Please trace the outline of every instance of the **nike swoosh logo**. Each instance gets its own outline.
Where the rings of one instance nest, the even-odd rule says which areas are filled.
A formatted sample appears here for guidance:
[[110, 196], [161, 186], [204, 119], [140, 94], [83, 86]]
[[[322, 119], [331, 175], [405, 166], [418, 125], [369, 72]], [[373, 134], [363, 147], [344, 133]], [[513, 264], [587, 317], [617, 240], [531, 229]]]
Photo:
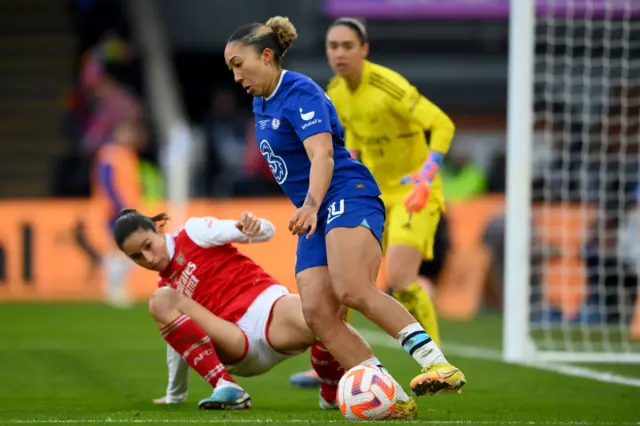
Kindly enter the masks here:
[[343, 215], [336, 215], [338, 216], [333, 216], [329, 218], [328, 218], [326, 223], [328, 224], [332, 222], [334, 220], [342, 216]]
[[315, 114], [315, 111], [313, 111], [306, 113], [303, 112], [302, 108], [300, 108], [299, 111], [300, 111], [300, 115], [303, 120], [308, 121], [314, 118]]

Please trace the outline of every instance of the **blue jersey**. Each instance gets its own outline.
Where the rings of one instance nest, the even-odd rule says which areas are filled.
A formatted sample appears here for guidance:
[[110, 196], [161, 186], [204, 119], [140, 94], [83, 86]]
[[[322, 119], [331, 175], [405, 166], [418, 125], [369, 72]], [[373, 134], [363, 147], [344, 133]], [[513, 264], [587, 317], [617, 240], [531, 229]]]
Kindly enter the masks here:
[[283, 71], [279, 82], [272, 95], [267, 98], [254, 98], [253, 109], [256, 121], [256, 136], [260, 151], [267, 162], [276, 180], [290, 200], [298, 208], [302, 206], [309, 189], [309, 176], [311, 164], [303, 144], [304, 140], [318, 133], [330, 133], [333, 139], [334, 163], [333, 177], [321, 208], [327, 207], [330, 200], [355, 197], [376, 197], [380, 195], [380, 191], [372, 175], [366, 167], [352, 158], [344, 145], [344, 131], [332, 102], [321, 87], [304, 75], [289, 71]]

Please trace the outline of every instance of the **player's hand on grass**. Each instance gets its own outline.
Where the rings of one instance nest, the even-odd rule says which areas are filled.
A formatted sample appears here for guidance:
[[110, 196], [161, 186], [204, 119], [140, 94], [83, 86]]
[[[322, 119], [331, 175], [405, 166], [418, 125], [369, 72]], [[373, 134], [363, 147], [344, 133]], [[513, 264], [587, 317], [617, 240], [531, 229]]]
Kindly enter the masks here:
[[162, 396], [164, 397], [153, 399], [153, 403], [157, 405], [159, 405], [180, 404], [184, 402], [183, 400], [171, 400], [166, 396]]
[[259, 232], [261, 228], [261, 223], [260, 219], [250, 212], [242, 212], [240, 218], [236, 224], [236, 228], [244, 234], [248, 236], [252, 236]]
[[292, 235], [301, 235], [308, 231], [309, 231], [305, 238], [310, 238], [315, 232], [317, 225], [317, 209], [309, 204], [304, 204], [303, 206], [295, 211], [290, 220], [288, 228], [292, 233]]

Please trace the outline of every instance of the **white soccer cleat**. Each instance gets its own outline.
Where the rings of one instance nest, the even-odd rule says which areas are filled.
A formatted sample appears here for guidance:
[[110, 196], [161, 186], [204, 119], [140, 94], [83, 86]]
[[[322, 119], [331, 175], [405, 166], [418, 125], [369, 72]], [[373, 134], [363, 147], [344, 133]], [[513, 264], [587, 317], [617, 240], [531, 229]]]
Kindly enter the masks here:
[[336, 400], [330, 401], [328, 401], [323, 397], [321, 393], [319, 393], [319, 405], [320, 409], [325, 410], [336, 410], [339, 408]]

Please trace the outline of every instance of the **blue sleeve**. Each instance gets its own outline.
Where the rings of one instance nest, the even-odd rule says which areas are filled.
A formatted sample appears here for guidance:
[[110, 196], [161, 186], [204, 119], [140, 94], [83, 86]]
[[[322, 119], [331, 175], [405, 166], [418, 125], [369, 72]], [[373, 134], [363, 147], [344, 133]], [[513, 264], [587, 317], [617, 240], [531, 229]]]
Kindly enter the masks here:
[[316, 134], [325, 132], [332, 133], [330, 114], [327, 104], [327, 100], [323, 92], [314, 87], [312, 88], [297, 88], [287, 101], [285, 109], [286, 117], [293, 127], [298, 137], [302, 142], [308, 138]]
[[124, 208], [125, 208], [123, 201], [118, 194], [115, 187], [113, 175], [113, 169], [112, 165], [105, 163], [100, 163], [98, 167], [99, 167], [99, 175], [104, 187], [105, 191], [112, 202], [114, 206], [115, 211], [118, 212]]

